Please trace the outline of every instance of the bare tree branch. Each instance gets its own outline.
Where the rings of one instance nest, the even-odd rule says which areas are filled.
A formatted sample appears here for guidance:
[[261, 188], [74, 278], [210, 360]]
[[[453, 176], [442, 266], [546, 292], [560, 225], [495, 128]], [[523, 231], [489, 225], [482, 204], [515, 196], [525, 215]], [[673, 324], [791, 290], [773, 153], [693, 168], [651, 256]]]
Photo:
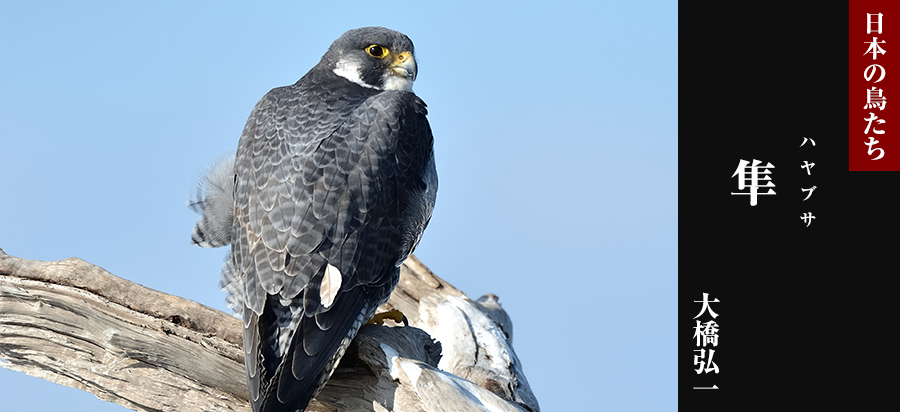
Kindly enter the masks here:
[[[237, 318], [186, 299], [159, 292], [114, 276], [101, 268], [76, 258], [53, 262], [30, 261], [10, 256], [0, 250], [0, 366], [92, 393], [99, 398], [139, 411], [250, 411], [241, 344], [241, 324]], [[410, 327], [367, 326], [362, 329], [327, 385], [311, 404], [308, 411], [540, 411], [511, 346], [512, 324], [492, 294], [473, 302], [412, 257], [402, 267], [400, 282], [383, 310], [400, 309], [409, 319]]]

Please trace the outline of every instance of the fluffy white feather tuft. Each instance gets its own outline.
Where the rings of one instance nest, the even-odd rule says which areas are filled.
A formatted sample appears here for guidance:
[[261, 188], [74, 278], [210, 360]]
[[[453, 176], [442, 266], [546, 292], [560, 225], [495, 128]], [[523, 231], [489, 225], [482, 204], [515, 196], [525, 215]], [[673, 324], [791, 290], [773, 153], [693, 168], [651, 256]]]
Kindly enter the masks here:
[[192, 243], [201, 247], [214, 248], [230, 244], [232, 239], [234, 204], [234, 167], [235, 157], [231, 155], [218, 160], [213, 166], [208, 169], [202, 183], [198, 185], [196, 192], [189, 204], [190, 209], [201, 214], [201, 218], [197, 223], [192, 234]]

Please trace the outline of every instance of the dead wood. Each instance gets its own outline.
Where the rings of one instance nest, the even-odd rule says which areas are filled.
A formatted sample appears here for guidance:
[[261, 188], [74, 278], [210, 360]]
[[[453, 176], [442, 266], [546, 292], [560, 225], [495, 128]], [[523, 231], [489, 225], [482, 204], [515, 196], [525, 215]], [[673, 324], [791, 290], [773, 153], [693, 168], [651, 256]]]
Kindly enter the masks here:
[[[0, 249], [0, 366], [89, 392], [101, 399], [140, 411], [250, 411], [241, 345], [241, 324], [237, 318], [186, 299], [156, 291], [112, 275], [99, 267], [76, 258], [53, 262], [32, 261], [9, 256]], [[540, 411], [511, 346], [512, 324], [492, 294], [472, 302], [464, 294], [429, 271], [421, 262], [412, 256], [403, 265], [400, 281], [385, 309], [399, 309], [408, 317], [410, 327], [365, 326], [326, 386], [309, 407], [308, 411]]]

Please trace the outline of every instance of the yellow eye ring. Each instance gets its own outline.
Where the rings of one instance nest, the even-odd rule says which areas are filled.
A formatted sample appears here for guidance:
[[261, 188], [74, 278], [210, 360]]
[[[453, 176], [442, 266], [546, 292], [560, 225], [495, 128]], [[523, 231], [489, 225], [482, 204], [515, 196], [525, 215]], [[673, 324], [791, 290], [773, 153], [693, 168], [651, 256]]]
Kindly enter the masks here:
[[378, 45], [374, 44], [369, 46], [365, 48], [366, 53], [372, 56], [377, 58], [382, 59], [386, 57], [390, 54], [389, 50], [385, 47]]

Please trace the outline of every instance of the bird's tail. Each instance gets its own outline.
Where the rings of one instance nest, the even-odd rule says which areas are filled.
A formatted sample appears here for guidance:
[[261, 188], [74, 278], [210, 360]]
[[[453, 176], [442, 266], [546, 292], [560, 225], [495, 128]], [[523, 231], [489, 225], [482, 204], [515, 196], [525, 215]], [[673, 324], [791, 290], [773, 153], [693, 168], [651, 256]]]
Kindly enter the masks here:
[[[265, 354], [273, 358], [272, 348], [263, 349], [262, 362], [252, 362], [258, 369], [251, 374], [249, 386], [258, 388], [256, 399], [252, 399], [253, 390], [251, 388], [251, 401], [254, 411], [267, 412], [286, 412], [303, 411], [312, 399], [321, 391], [332, 374], [361, 326], [370, 318], [374, 310], [366, 300], [367, 288], [360, 286], [346, 292], [330, 310], [314, 315], [301, 313], [296, 328], [290, 336], [290, 345], [282, 356], [267, 364]], [[261, 332], [268, 330], [275, 317], [272, 310], [277, 305], [267, 305], [259, 324], [252, 323], [249, 331], [245, 329], [245, 333], [257, 333], [256, 328]], [[271, 345], [271, 340], [263, 337], [259, 339], [260, 345]]]

